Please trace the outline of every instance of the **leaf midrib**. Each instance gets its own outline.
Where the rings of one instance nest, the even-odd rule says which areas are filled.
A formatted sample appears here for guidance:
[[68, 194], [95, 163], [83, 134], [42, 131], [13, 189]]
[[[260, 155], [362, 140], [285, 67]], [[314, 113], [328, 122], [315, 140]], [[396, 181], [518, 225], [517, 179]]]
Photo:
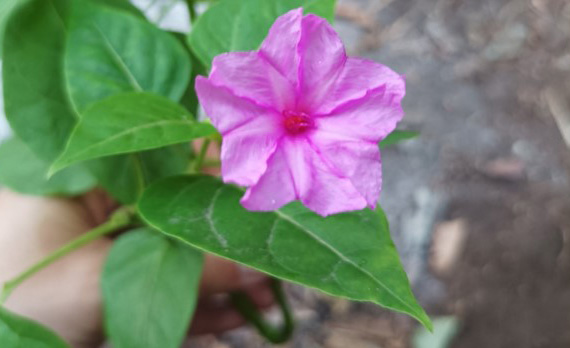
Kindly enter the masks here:
[[[400, 302], [413, 313], [418, 316], [418, 318], [422, 317], [421, 313], [419, 313], [403, 299], [395, 293], [387, 286], [384, 284], [368, 271], [358, 266], [358, 264], [348, 258], [338, 250], [329, 244], [305, 226], [302, 225], [295, 220], [290, 216], [286, 214], [279, 210], [273, 212], [280, 218], [291, 223], [302, 231], [306, 232], [309, 236], [322, 245], [328, 249], [336, 255], [344, 262], [352, 266], [371, 279], [377, 284], [387, 291], [391, 295]], [[224, 188], [224, 185], [217, 189], [220, 190]], [[241, 191], [238, 187], [237, 189]]]
[[[69, 158], [65, 163], [69, 163], [80, 158], [84, 154], [96, 147], [101, 146], [120, 138], [130, 133], [134, 133], [143, 129], [150, 128], [162, 125], [173, 125], [177, 124], [190, 125], [195, 122], [188, 120], [161, 120], [158, 121], [141, 125], [127, 129], [101, 141], [93, 144], [84, 148], [80, 151], [76, 152], [74, 156]], [[117, 153], [111, 153], [114, 154], [118, 154], [122, 152]]]
[[120, 55], [115, 49], [105, 34], [97, 24], [97, 23], [93, 22], [93, 25], [103, 40], [103, 42], [108, 51], [118, 67], [125, 76], [135, 91], [143, 91], [143, 89], [139, 83], [134, 75], [130, 70], [123, 59]]
[[279, 217], [291, 223], [300, 229], [305, 232], [312, 238], [320, 244], [324, 246], [339, 257], [344, 262], [351, 265], [365, 275], [371, 279], [385, 290], [396, 299], [400, 302], [413, 313], [414, 313], [420, 317], [419, 313], [404, 300], [390, 289], [389, 287], [384, 284], [368, 271], [358, 266], [358, 264], [348, 258], [338, 250], [329, 244], [324, 240], [310, 230], [306, 227], [300, 224], [290, 216], [285, 214], [279, 210], [273, 212]]
[[[352, 266], [374, 281], [377, 284], [387, 291], [391, 295], [400, 302], [413, 313], [414, 313], [419, 317], [421, 317], [421, 313], [419, 313], [404, 300], [399, 296], [393, 292], [390, 288], [377, 279], [368, 271], [360, 267], [353, 261], [348, 258], [343, 254], [324, 240], [307, 228], [307, 227], [300, 224], [290, 216], [286, 214], [279, 210], [273, 212], [280, 218], [291, 223], [302, 231], [306, 232], [309, 236], [322, 245], [328, 249], [336, 255], [344, 262]], [[224, 188], [224, 185], [217, 189], [220, 190]], [[236, 187], [236, 189], [243, 192], [240, 188]], [[178, 196], [182, 194], [181, 192]]]

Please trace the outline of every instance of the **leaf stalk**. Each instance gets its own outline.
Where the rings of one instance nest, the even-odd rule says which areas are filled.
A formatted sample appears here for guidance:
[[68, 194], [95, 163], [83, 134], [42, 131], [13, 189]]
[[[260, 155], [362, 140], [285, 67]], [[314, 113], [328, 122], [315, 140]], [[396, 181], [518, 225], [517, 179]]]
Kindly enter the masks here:
[[68, 254], [78, 249], [103, 236], [111, 233], [130, 224], [134, 215], [134, 209], [131, 207], [122, 207], [115, 212], [105, 223], [91, 230], [58, 249], [37, 263], [33, 265], [14, 278], [4, 283], [0, 297], [0, 306], [6, 301], [14, 289], [26, 280], [41, 270]]
[[265, 321], [262, 315], [245, 292], [235, 292], [230, 295], [231, 302], [244, 318], [254, 325], [260, 334], [273, 344], [281, 344], [287, 342], [292, 336], [294, 329], [294, 319], [283, 290], [282, 283], [279, 279], [273, 278], [271, 282], [271, 288], [276, 301], [281, 310], [283, 318], [283, 323], [281, 327], [276, 327]]
[[192, 163], [190, 170], [190, 173], [194, 174], [199, 173], [203, 165], [211, 140], [206, 138], [203, 142], [197, 157], [196, 158]]
[[197, 19], [197, 16], [194, 5], [194, 0], [186, 0], [186, 3], [188, 7], [189, 14], [191, 21], [192, 24], [194, 24], [196, 19]]

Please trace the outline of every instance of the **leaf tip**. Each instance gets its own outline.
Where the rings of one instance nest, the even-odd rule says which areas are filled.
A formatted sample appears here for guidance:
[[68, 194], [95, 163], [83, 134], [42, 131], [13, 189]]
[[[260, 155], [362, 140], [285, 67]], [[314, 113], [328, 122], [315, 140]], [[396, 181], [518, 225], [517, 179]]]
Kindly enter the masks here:
[[415, 316], [416, 319], [421, 323], [423, 327], [429, 331], [431, 333], [433, 333], [433, 324], [430, 318], [425, 311], [422, 310], [421, 312], [416, 315]]

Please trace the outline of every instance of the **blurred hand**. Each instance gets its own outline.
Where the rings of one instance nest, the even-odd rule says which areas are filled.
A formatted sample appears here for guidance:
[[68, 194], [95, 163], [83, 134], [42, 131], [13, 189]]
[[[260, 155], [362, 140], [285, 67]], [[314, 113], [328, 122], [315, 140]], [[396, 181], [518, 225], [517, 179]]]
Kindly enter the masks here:
[[[14, 291], [6, 304], [7, 308], [23, 316], [34, 319], [52, 329], [74, 347], [86, 348], [97, 347], [103, 341], [102, 314], [99, 281], [104, 261], [113, 241], [108, 238], [103, 238], [67, 255], [30, 278]], [[102, 192], [93, 192], [79, 198], [69, 199], [23, 196], [3, 189], [0, 193], [0, 284], [14, 277], [58, 248], [105, 221], [111, 211], [116, 207]], [[259, 273], [247, 270], [228, 261], [207, 255], [201, 282], [199, 302], [190, 332], [196, 334], [221, 332], [243, 325], [243, 319], [229, 304], [223, 294], [233, 290], [242, 290], [247, 292], [255, 303], [261, 308], [270, 306], [273, 300], [267, 279]]]

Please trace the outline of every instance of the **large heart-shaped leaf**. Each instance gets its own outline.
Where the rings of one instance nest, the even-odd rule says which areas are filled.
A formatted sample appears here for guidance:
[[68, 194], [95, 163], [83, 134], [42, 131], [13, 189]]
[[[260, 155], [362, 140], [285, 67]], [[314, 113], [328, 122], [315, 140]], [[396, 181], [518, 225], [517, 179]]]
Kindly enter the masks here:
[[107, 259], [102, 278], [106, 329], [114, 348], [178, 348], [186, 333], [195, 305], [198, 293], [198, 285], [202, 268], [202, 253], [192, 247], [147, 228], [143, 228], [123, 235], [114, 245]]
[[[64, 58], [64, 50], [67, 34], [67, 28], [72, 5], [83, 6], [85, 1], [55, 0], [29, 0], [12, 14], [7, 26], [6, 39], [4, 43], [3, 82], [6, 114], [12, 128], [22, 141], [42, 160], [52, 162], [64, 148], [70, 133], [78, 118], [77, 113], [72, 104], [65, 89]], [[154, 167], [166, 165], [168, 174], [180, 173], [185, 167], [178, 165], [188, 159], [176, 157], [176, 153], [182, 155], [183, 151], [164, 149], [150, 152], [160, 152], [161, 156], [148, 156], [144, 153], [137, 157], [122, 156], [89, 162], [89, 166], [101, 184], [116, 198], [125, 203], [132, 203], [137, 199], [143, 188], [140, 184], [144, 175], [151, 181], [157, 178], [143, 173], [145, 168], [154, 174], [159, 174], [163, 171]], [[126, 9], [135, 16], [139, 15], [123, 0], [98, 0], [121, 10]], [[186, 76], [176, 76], [172, 81], [188, 81]], [[174, 166], [181, 170], [172, 173]], [[128, 16], [127, 11], [119, 15]]]
[[66, 31], [65, 27], [71, 0], [31, 0], [16, 9], [8, 21], [5, 34], [3, 58], [3, 80], [5, 109], [7, 118], [14, 132], [43, 160], [51, 161], [61, 152], [76, 121], [76, 117], [69, 103], [64, 83], [63, 59]]
[[[70, 19], [72, 31], [68, 40], [65, 65], [68, 83], [74, 103], [82, 114], [85, 107], [113, 94], [143, 90], [152, 92], [173, 99], [178, 99], [184, 91], [188, 82], [191, 69], [188, 56], [181, 44], [168, 34], [155, 28], [150, 24], [126, 12], [87, 2], [83, 0], [77, 0]], [[178, 151], [183, 147], [178, 145], [137, 154], [121, 155], [99, 159], [88, 164], [100, 182], [115, 198], [124, 203], [132, 203], [137, 200], [145, 185], [166, 174], [180, 173], [187, 167], [178, 165], [188, 161], [187, 151]], [[113, 0], [105, 0], [104, 3], [112, 4]], [[173, 168], [179, 168], [179, 172], [172, 172]]]
[[231, 51], [247, 51], [257, 49], [267, 34], [276, 18], [294, 8], [303, 7], [307, 13], [313, 13], [333, 21], [335, 0], [242, 0], [238, 1], [232, 0], [220, 0], [219, 2], [211, 6], [204, 14], [200, 16], [189, 36], [189, 42], [191, 47], [205, 66], [209, 67], [213, 58], [219, 54]]
[[184, 108], [178, 104], [160, 96], [147, 93], [133, 92], [114, 95], [92, 105], [84, 111], [78, 124], [71, 135], [69, 142], [64, 152], [52, 166], [53, 171], [59, 170], [73, 163], [90, 159], [118, 154], [136, 152], [189, 141], [196, 138], [210, 135], [217, 131], [208, 123], [196, 122], [193, 116]]
[[[0, 0], [0, 22], [7, 19], [3, 48], [3, 80], [5, 109], [7, 118], [14, 132], [43, 160], [52, 161], [60, 154], [75, 123], [77, 116], [69, 100], [66, 90], [63, 65], [69, 15], [74, 2], [70, 0]], [[116, 1], [103, 1], [117, 7], [127, 9], [133, 7], [124, 0]]]
[[70, 22], [70, 31], [67, 43], [65, 64], [65, 68], [70, 94], [75, 105], [80, 112], [89, 104], [114, 94], [130, 91], [147, 91], [162, 95], [177, 102], [183, 94], [188, 84], [191, 72], [190, 60], [183, 46], [170, 34], [141, 19], [122, 11], [83, 0], [73, 7]]
[[194, 176], [185, 176], [164, 179], [149, 187], [139, 202], [139, 211], [147, 222], [159, 230], [206, 251], [231, 259], [275, 276], [322, 290], [330, 294], [361, 301], [371, 301], [385, 307], [409, 314], [429, 327], [429, 318], [415, 300], [393, 243], [390, 238], [388, 225], [383, 212], [367, 210], [341, 214], [323, 218], [309, 211], [300, 204], [291, 204], [275, 212], [265, 213], [248, 212], [238, 202], [243, 192], [233, 186], [225, 185], [214, 177]]
[[48, 179], [47, 174], [49, 168], [49, 164], [39, 158], [20, 140], [16, 138], [11, 138], [0, 144], [0, 185], [7, 187], [17, 192], [35, 195], [54, 195], [58, 194], [71, 195], [83, 193], [94, 187], [97, 182], [87, 169], [81, 166], [75, 166], [67, 169], [59, 173]]
[[33, 321], [19, 316], [10, 312], [4, 308], [0, 308], [0, 347], [5, 348], [70, 348], [65, 342], [50, 330]]

